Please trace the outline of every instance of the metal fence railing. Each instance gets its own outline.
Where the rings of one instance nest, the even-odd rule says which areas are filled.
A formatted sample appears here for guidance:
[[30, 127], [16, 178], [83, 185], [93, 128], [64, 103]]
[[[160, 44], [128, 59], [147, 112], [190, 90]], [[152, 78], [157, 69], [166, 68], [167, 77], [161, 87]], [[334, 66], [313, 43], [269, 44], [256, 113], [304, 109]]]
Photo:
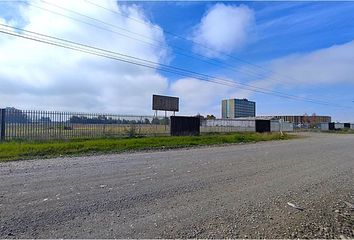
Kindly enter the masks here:
[[18, 139], [23, 140], [40, 140], [63, 139], [84, 138], [107, 137], [134, 136], [144, 136], [169, 135], [169, 119], [164, 117], [142, 116], [125, 115], [103, 114], [74, 113], [70, 112], [46, 111], [19, 110], [14, 108], [7, 108], [5, 109], [0, 109], [0, 141], [14, 140]]
[[[0, 109], [0, 141], [19, 140], [45, 140], [64, 139], [87, 138], [138, 136], [166, 136], [170, 135], [170, 119], [166, 117], [124, 115], [89, 113], [80, 113], [51, 111], [21, 110], [13, 108]], [[201, 119], [200, 124], [200, 134], [213, 133], [252, 132], [256, 132], [256, 119], [247, 120], [243, 119]], [[294, 124], [276, 120], [268, 120], [270, 125], [270, 131], [274, 132], [285, 131], [294, 131]]]

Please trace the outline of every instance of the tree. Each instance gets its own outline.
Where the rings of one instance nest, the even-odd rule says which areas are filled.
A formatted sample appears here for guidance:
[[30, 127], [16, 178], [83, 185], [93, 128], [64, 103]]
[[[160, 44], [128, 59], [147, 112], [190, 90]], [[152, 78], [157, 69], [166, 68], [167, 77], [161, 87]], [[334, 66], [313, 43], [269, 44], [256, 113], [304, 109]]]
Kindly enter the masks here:
[[5, 122], [10, 123], [27, 123], [31, 121], [28, 117], [26, 113], [21, 110], [12, 107], [10, 108], [6, 108]]
[[206, 119], [211, 120], [213, 120], [217, 118], [213, 115], [207, 115]]
[[50, 123], [51, 121], [50, 117], [41, 117], [40, 120], [41, 123]]
[[303, 123], [309, 123], [309, 118], [307, 113], [304, 113], [303, 118]]
[[151, 122], [153, 124], [159, 125], [160, 124], [160, 120], [156, 117], [154, 117]]
[[150, 124], [150, 120], [147, 118], [145, 118], [144, 123], [145, 124]]
[[72, 116], [69, 120], [70, 123], [87, 123], [88, 118], [83, 116]]
[[317, 117], [316, 113], [313, 113], [309, 119], [310, 126], [313, 127], [317, 125], [319, 123]]

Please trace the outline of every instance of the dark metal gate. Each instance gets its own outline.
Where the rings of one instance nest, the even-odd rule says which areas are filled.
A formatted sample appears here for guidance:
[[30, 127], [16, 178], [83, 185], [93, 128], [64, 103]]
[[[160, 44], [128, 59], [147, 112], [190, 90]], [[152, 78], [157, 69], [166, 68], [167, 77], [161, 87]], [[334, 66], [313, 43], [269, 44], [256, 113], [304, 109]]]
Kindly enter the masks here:
[[271, 130], [271, 124], [270, 120], [257, 120], [255, 121], [256, 125], [256, 132], [262, 133], [263, 132], [270, 132]]
[[335, 123], [333, 122], [328, 123], [329, 125], [329, 130], [335, 130]]
[[199, 135], [200, 133], [200, 119], [199, 117], [195, 117], [175, 116], [171, 116], [171, 126], [170, 128], [171, 136], [184, 136]]
[[350, 123], [344, 123], [344, 128], [350, 128]]
[[5, 117], [6, 109], [0, 109], [0, 142], [5, 140]]

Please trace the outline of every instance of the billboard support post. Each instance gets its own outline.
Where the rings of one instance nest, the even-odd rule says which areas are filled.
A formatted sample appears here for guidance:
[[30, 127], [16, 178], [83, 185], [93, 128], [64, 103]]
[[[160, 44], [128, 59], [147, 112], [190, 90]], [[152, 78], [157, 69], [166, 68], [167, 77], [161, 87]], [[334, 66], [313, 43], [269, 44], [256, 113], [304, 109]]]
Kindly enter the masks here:
[[176, 110], [178, 113], [179, 109], [179, 98], [177, 97], [166, 96], [160, 95], [156, 95], [154, 94], [152, 98], [152, 110], [155, 110], [156, 118], [157, 118], [158, 111], [165, 111], [164, 122], [165, 127], [164, 128], [166, 133], [167, 129], [167, 125], [169, 124], [167, 118], [167, 111], [172, 111], [174, 117]]
[[5, 135], [6, 137], [5, 133], [6, 129], [5, 124], [5, 119], [6, 109], [0, 109], [0, 142], [5, 140]]
[[[156, 121], [158, 118], [158, 112], [159, 111], [155, 110], [154, 118], [156, 118], [156, 120], [154, 119], [152, 119]], [[155, 124], [155, 132], [157, 132], [158, 128], [158, 124]]]

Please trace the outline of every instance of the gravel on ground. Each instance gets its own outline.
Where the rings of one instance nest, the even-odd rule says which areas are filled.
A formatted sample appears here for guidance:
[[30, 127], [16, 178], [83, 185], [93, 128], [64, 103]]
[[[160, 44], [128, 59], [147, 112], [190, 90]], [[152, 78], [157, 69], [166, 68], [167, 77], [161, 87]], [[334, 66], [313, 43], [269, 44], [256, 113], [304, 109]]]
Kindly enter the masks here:
[[0, 238], [343, 238], [354, 238], [354, 212], [350, 206], [354, 201], [354, 135], [306, 133], [308, 137], [287, 141], [264, 142], [251, 144], [151, 152], [94, 156], [11, 162], [0, 164]]

